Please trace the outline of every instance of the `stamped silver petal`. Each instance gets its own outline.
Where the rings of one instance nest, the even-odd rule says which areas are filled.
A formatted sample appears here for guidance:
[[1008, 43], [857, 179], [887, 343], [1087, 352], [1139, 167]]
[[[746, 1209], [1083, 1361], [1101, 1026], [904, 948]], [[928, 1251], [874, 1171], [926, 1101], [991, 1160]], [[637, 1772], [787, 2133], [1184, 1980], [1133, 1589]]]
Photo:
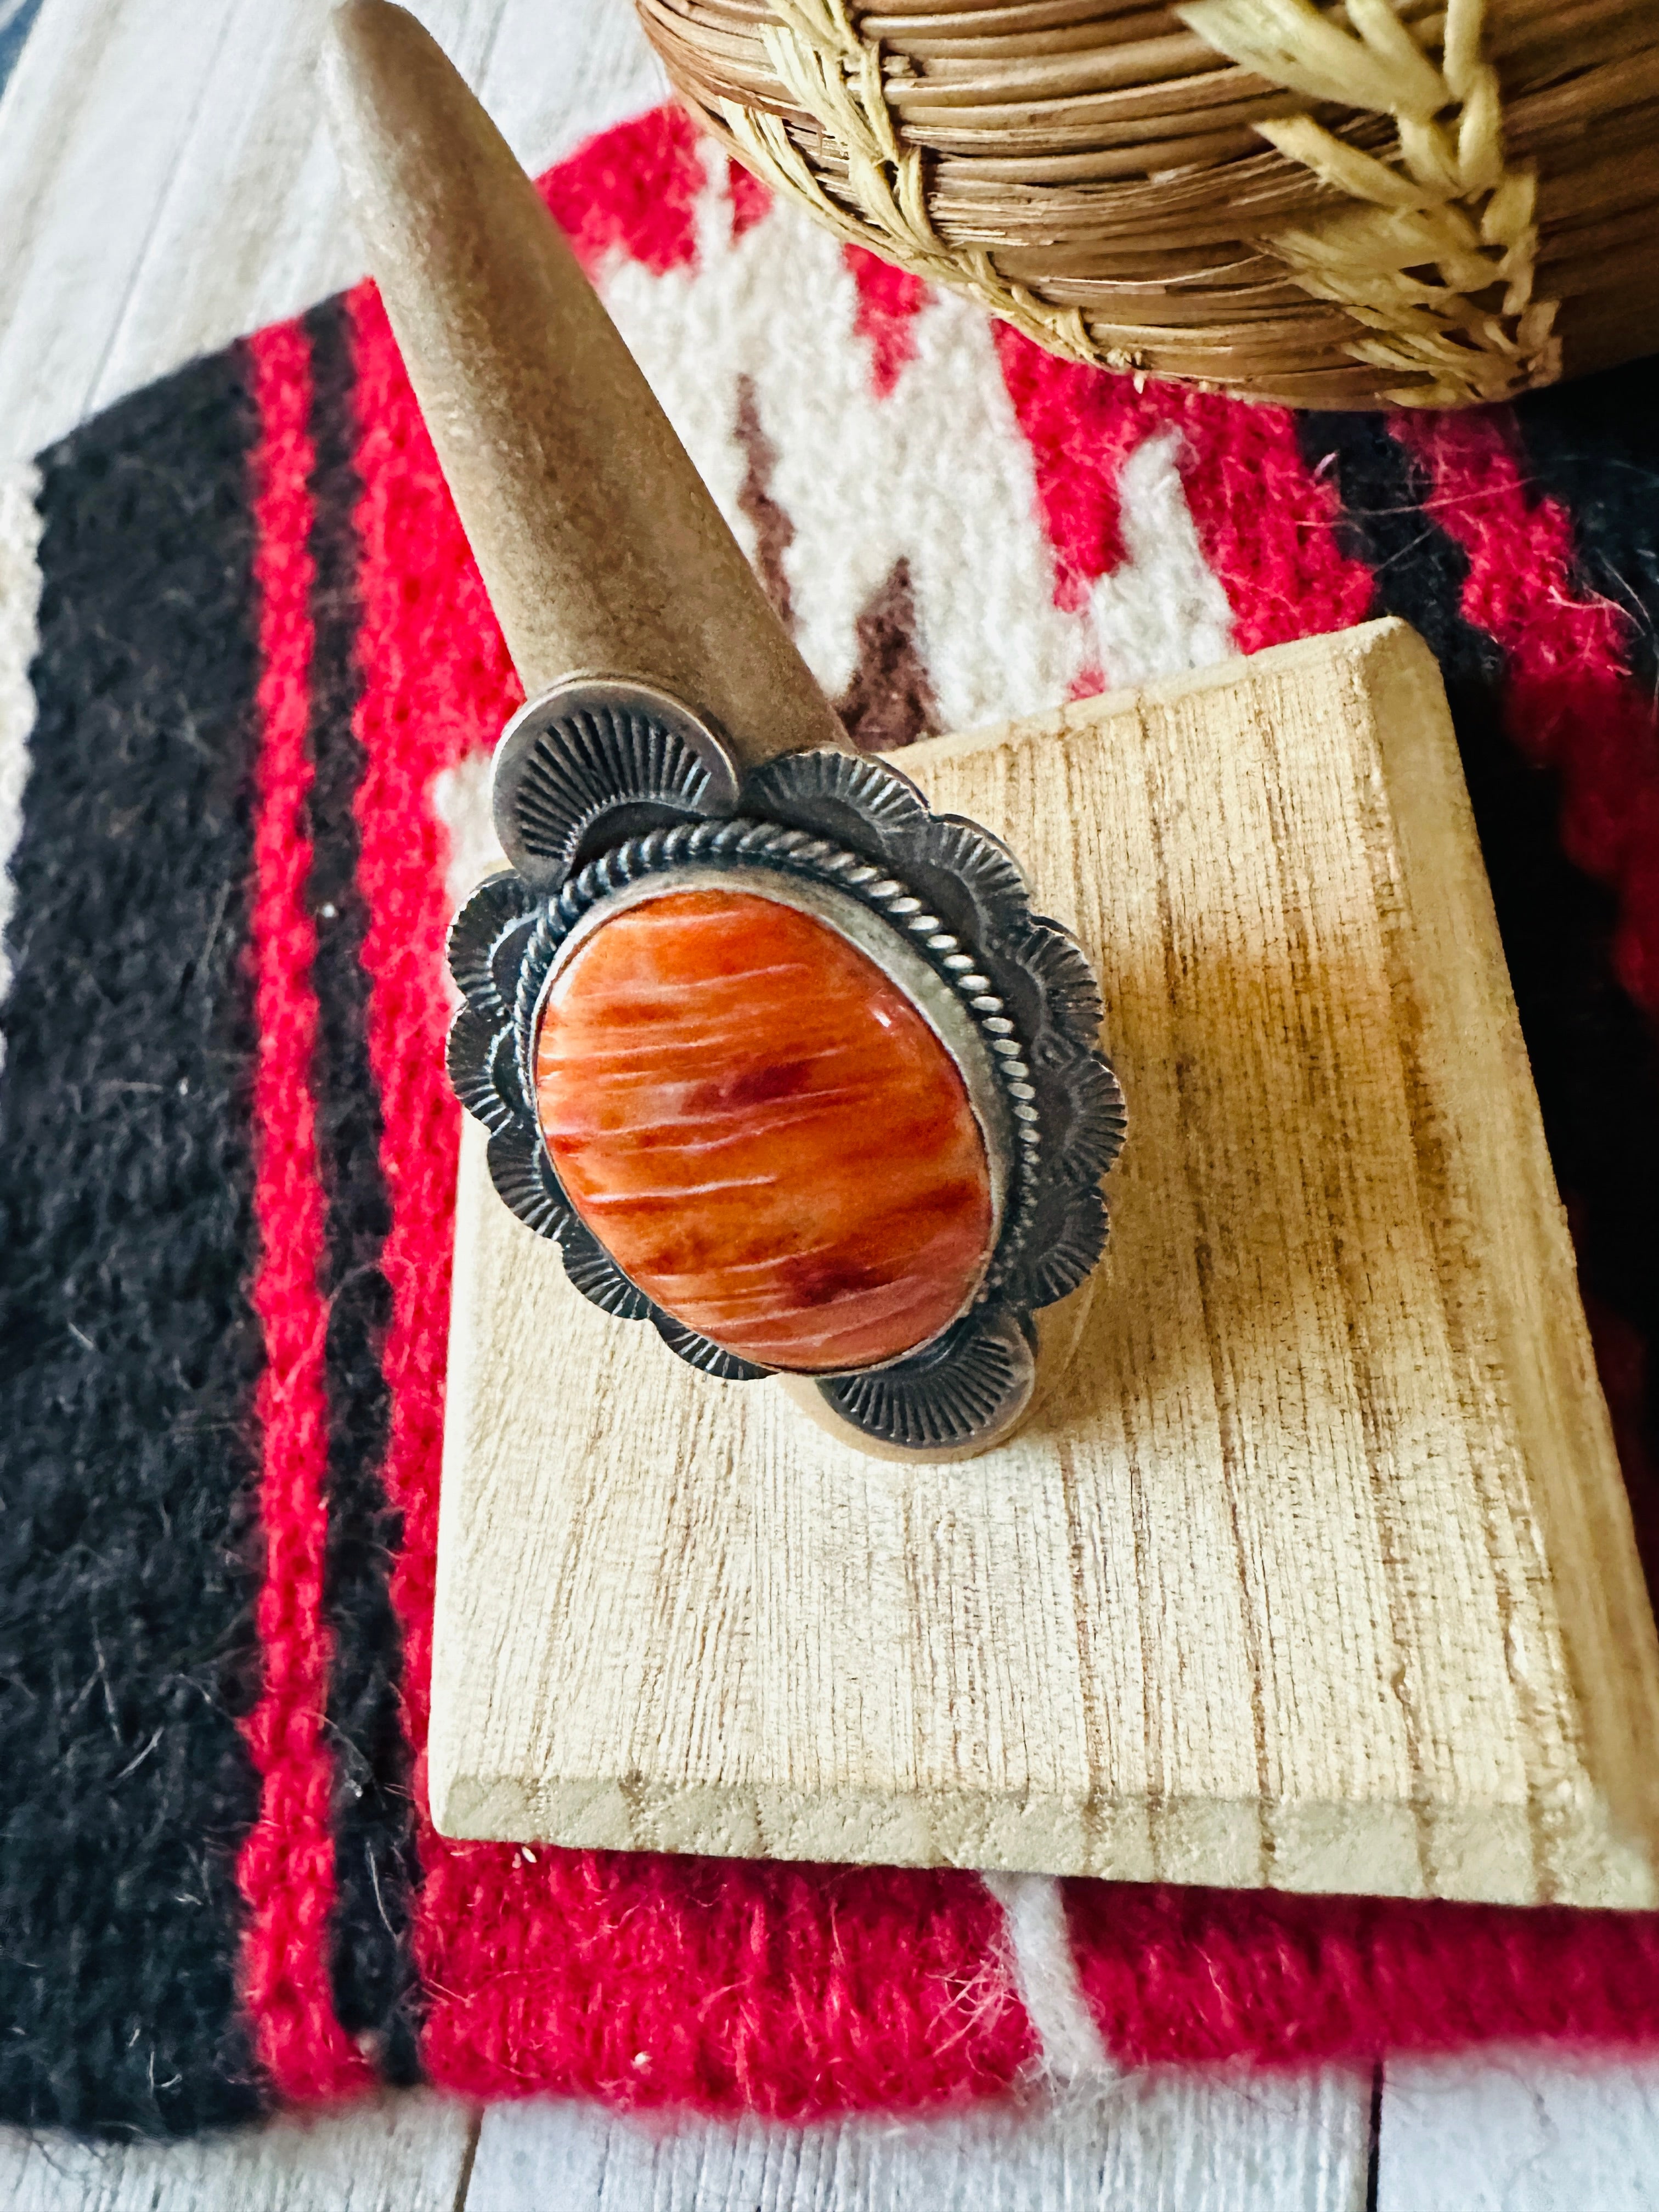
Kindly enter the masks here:
[[892, 1365], [819, 1380], [818, 1391], [837, 1414], [872, 1438], [914, 1449], [948, 1449], [969, 1443], [1012, 1424], [1029, 1400], [1035, 1384], [1035, 1358], [1029, 1334], [1013, 1313], [1001, 1305], [965, 1318], [923, 1355]]
[[1074, 1042], [1091, 1048], [1097, 1046], [1104, 1014], [1100, 987], [1089, 962], [1070, 932], [1048, 917], [1036, 915], [1009, 950], [1040, 986], [1049, 1019]]
[[1023, 874], [1006, 847], [977, 825], [958, 816], [930, 817], [925, 831], [916, 840], [916, 856], [934, 868], [944, 868], [971, 900], [978, 924], [975, 935], [983, 937], [1017, 928], [1029, 912], [1029, 893]]
[[653, 1323], [662, 1340], [677, 1356], [701, 1371], [721, 1380], [746, 1381], [763, 1379], [774, 1370], [745, 1361], [722, 1348], [659, 1310], [652, 1309]]
[[537, 925], [537, 915], [532, 909], [509, 925], [497, 939], [489, 957], [490, 975], [498, 998], [510, 1009], [514, 1006], [517, 983], [527, 947]]
[[560, 1238], [566, 1273], [573, 1285], [591, 1302], [617, 1318], [636, 1321], [647, 1318], [653, 1311], [652, 1301], [629, 1279], [580, 1221], [574, 1217]]
[[1064, 1085], [1071, 1115], [1055, 1164], [1061, 1179], [1075, 1184], [1093, 1183], [1108, 1171], [1121, 1151], [1127, 1130], [1127, 1108], [1121, 1085], [1109, 1065], [1097, 1054], [1081, 1055], [1065, 1071]]
[[535, 894], [516, 872], [507, 869], [486, 878], [470, 896], [452, 923], [447, 943], [447, 957], [455, 984], [469, 1004], [490, 1023], [510, 1018], [513, 1004], [512, 988], [502, 993], [493, 958], [504, 937], [529, 915], [535, 904]]
[[1108, 1239], [1109, 1217], [1104, 1198], [1097, 1182], [1050, 1193], [1038, 1208], [1033, 1226], [1004, 1285], [1003, 1295], [1035, 1311], [1056, 1302], [1080, 1286], [1098, 1263]]
[[469, 1005], [459, 1009], [450, 1030], [447, 1048], [447, 1066], [452, 1085], [463, 1107], [492, 1132], [503, 1129], [524, 1117], [526, 1110], [520, 1091], [514, 1034], [510, 1022], [494, 1028]]
[[574, 678], [527, 702], [507, 726], [495, 751], [490, 800], [496, 834], [510, 861], [537, 888], [555, 886], [594, 851], [662, 823], [726, 811], [736, 794], [736, 774], [721, 737], [704, 718], [653, 687], [623, 678]]
[[842, 842], [866, 843], [872, 829], [879, 836], [892, 836], [928, 820], [926, 801], [911, 780], [885, 763], [826, 747], [787, 754], [770, 760], [745, 780], [739, 799], [745, 812], [810, 828]]
[[574, 1217], [538, 1134], [523, 1122], [516, 1122], [490, 1136], [487, 1159], [492, 1182], [508, 1208], [538, 1235], [556, 1240], [562, 1237]]

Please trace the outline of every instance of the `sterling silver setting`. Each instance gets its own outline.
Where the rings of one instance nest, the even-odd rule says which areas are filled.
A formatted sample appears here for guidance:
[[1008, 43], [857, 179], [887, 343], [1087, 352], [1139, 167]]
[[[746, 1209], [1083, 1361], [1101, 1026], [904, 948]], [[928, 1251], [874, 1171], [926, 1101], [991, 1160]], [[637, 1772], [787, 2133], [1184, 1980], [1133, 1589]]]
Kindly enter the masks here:
[[996, 1236], [972, 1299], [941, 1334], [895, 1361], [811, 1380], [839, 1416], [877, 1442], [917, 1449], [961, 1448], [1011, 1428], [1034, 1387], [1035, 1313], [1082, 1285], [1103, 1250], [1109, 1221], [1099, 1183], [1121, 1147], [1126, 1121], [1121, 1090], [1097, 1042], [1102, 1003], [1094, 974], [1069, 932], [1032, 910], [1024, 877], [1001, 842], [963, 817], [933, 813], [912, 782], [885, 762], [826, 749], [777, 757], [740, 781], [717, 730], [682, 703], [630, 679], [580, 677], [528, 703], [507, 727], [496, 757], [491, 793], [496, 833], [514, 866], [483, 883], [455, 918], [448, 960], [463, 1001], [449, 1034], [448, 1071], [459, 1102], [489, 1131], [489, 1172], [501, 1197], [527, 1226], [559, 1244], [571, 1282], [617, 1319], [648, 1320], [673, 1352], [707, 1374], [737, 1382], [770, 1373], [696, 1334], [630, 1281], [580, 1221], [562, 1190], [534, 1112], [533, 1055], [543, 1001], [562, 959], [621, 907], [684, 883], [732, 882], [814, 914], [874, 959], [927, 1019], [961, 1073], [992, 1164]]

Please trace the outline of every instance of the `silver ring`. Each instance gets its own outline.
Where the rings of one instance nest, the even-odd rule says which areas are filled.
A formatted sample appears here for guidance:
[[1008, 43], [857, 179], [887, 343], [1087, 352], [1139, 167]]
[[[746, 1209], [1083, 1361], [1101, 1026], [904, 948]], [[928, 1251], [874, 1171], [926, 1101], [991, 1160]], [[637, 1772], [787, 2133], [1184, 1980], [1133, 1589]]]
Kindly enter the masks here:
[[740, 780], [716, 730], [684, 703], [629, 678], [579, 678], [556, 687], [513, 718], [498, 748], [493, 787], [497, 832], [514, 866], [478, 887], [451, 928], [449, 963], [465, 1001], [451, 1030], [448, 1068], [460, 1103], [489, 1128], [491, 1176], [503, 1200], [531, 1228], [558, 1243], [575, 1287], [619, 1319], [649, 1319], [673, 1352], [708, 1374], [735, 1382], [771, 1372], [694, 1331], [632, 1282], [580, 1217], [562, 1188], [535, 1109], [534, 1049], [549, 984], [561, 963], [617, 913], [670, 886], [734, 880], [823, 921], [875, 963], [928, 1024], [963, 1079], [997, 1189], [994, 1236], [981, 1277], [953, 1319], [893, 1358], [812, 1380], [838, 1415], [876, 1440], [916, 1448], [953, 1448], [1007, 1429], [1034, 1387], [1032, 1315], [1085, 1281], [1104, 1248], [1108, 1218], [1100, 1185], [1124, 1139], [1123, 1095], [1097, 1042], [1102, 1006], [1094, 975], [1069, 932], [1032, 910], [1025, 880], [1001, 842], [959, 817], [934, 814], [911, 781], [882, 761], [829, 749], [780, 756]]

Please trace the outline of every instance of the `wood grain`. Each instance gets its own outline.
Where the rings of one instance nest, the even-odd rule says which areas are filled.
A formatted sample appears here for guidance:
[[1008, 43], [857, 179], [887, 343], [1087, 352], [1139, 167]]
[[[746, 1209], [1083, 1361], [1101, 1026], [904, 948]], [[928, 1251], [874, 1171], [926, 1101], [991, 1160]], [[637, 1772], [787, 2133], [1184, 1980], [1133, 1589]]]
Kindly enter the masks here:
[[1022, 853], [1042, 905], [1076, 930], [1105, 978], [1108, 1042], [1130, 1097], [1130, 1143], [1113, 1182], [1115, 1235], [1075, 1365], [1015, 1443], [963, 1467], [899, 1470], [858, 1460], [804, 1423], [774, 1386], [713, 1385], [569, 1290], [556, 1256], [498, 1206], [469, 1136], [461, 1183], [439, 1582], [431, 1777], [435, 1817], [450, 1834], [808, 1858], [982, 1866], [1287, 1888], [1628, 1905], [1653, 1902], [1658, 1653], [1437, 668], [1419, 639], [1389, 622], [905, 757], [935, 803], [979, 817]]
[[[295, 314], [362, 274], [364, 260], [317, 94], [317, 60], [330, 0], [198, 0], [185, 11], [173, 0], [48, 0], [0, 101], [0, 209], [6, 210], [0, 297], [0, 460], [24, 457], [127, 391], [272, 319]], [[602, 0], [416, 0], [414, 9], [475, 85], [518, 155], [536, 171], [568, 153], [587, 135], [662, 98], [665, 81], [628, 10]]]
[[483, 2116], [466, 2212], [1361, 2212], [1365, 2196], [1370, 2081], [1334, 2068], [1256, 2080], [1218, 2071], [1158, 2072], [1053, 2102], [989, 2104], [936, 2118], [901, 2120], [880, 2114], [799, 2128], [752, 2120], [723, 2124], [687, 2118], [665, 2125], [571, 2103], [536, 2102], [494, 2107]]
[[230, 2137], [210, 2136], [183, 2143], [87, 2144], [56, 2134], [33, 2136], [0, 2129], [0, 2199], [14, 2212], [458, 2212], [465, 2196], [478, 2123], [476, 2110], [450, 2099], [406, 2094], [366, 2101], [344, 2112], [288, 2116]]
[[1388, 2067], [1377, 2150], [1376, 2212], [1650, 2212], [1656, 2201], [1655, 2146], [1659, 2138], [1659, 2062], [1650, 2056], [1587, 2055], [1534, 2049], [1443, 2059], [1394, 2062]]

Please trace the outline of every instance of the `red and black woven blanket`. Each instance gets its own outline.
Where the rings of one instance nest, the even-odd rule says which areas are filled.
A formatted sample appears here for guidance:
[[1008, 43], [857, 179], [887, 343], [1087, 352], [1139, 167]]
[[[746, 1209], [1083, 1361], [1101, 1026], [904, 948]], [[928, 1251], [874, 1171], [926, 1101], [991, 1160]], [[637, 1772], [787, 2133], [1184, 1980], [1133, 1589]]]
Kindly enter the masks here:
[[[184, 2130], [391, 2079], [498, 2095], [547, 2088], [790, 2115], [956, 2100], [1012, 2084], [1036, 2050], [996, 1899], [975, 1876], [710, 1863], [443, 1842], [426, 1819], [422, 1771], [457, 1120], [442, 1075], [441, 939], [480, 763], [519, 694], [374, 292], [367, 288], [187, 368], [76, 431], [0, 501], [0, 832], [12, 849], [0, 1121], [0, 2117], [106, 2130]], [[1642, 368], [1460, 417], [1297, 416], [1079, 370], [816, 231], [710, 157], [668, 111], [612, 131], [546, 180], [550, 199], [854, 737], [885, 747], [1389, 611], [1417, 624], [1440, 657], [1643, 1541], [1656, 1554], [1655, 1406], [1644, 1371], [1659, 1305], [1655, 1022], [1659, 1014], [1659, 439]], [[1659, 1919], [1075, 1883], [1064, 1894], [1078, 1984], [1114, 2058], [1285, 2061], [1522, 2036], [1659, 2039]]]

